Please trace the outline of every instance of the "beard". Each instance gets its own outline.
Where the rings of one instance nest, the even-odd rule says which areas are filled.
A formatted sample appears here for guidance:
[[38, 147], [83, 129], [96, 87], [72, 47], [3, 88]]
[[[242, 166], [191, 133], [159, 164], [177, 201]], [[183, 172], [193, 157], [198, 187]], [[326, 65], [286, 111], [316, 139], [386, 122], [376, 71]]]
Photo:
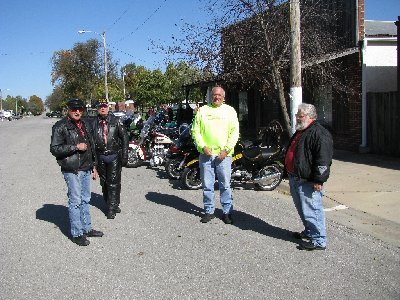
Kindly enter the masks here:
[[297, 120], [296, 123], [295, 127], [296, 131], [300, 131], [305, 129], [309, 126], [308, 125], [304, 120], [302, 121]]

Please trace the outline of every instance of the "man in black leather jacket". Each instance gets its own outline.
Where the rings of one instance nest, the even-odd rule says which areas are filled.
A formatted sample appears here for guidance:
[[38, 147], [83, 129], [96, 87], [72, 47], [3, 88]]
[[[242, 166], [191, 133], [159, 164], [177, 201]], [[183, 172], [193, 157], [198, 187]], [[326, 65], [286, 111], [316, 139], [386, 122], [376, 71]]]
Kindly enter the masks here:
[[97, 177], [96, 167], [97, 162], [94, 150], [94, 145], [90, 129], [87, 123], [81, 119], [84, 108], [84, 103], [78, 99], [72, 99], [67, 102], [68, 110], [68, 116], [55, 123], [52, 129], [50, 152], [55, 156], [60, 167], [68, 188], [68, 206], [71, 229], [72, 241], [81, 246], [87, 246], [90, 242], [85, 238], [90, 237], [99, 237], [104, 236], [102, 232], [92, 229], [90, 212], [89, 211], [89, 203], [91, 198], [90, 185], [90, 180], [91, 174], [94, 181]]
[[109, 112], [109, 107], [107, 101], [99, 101], [97, 104], [98, 116], [92, 121], [92, 129], [98, 163], [97, 171], [98, 171], [102, 188], [103, 197], [108, 206], [107, 219], [114, 219], [117, 213], [121, 212], [120, 206], [121, 180], [121, 176], [122, 166], [126, 166], [128, 159], [128, 132], [120, 119]]
[[325, 250], [327, 242], [324, 207], [322, 202], [323, 190], [323, 183], [327, 181], [329, 177], [333, 153], [333, 143], [331, 133], [316, 121], [317, 115], [315, 107], [311, 104], [303, 103], [298, 106], [298, 111], [296, 115], [296, 133], [291, 137], [285, 159], [285, 166], [289, 176], [290, 191], [296, 208], [298, 212], [304, 227], [304, 231], [294, 233], [294, 237], [302, 241], [299, 246], [300, 249], [309, 251], [316, 250]]

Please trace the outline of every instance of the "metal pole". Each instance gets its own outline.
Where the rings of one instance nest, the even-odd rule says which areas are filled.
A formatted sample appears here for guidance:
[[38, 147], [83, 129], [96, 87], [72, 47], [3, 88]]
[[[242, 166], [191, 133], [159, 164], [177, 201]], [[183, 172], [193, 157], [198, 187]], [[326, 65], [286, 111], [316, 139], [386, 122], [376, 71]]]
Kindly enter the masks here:
[[2, 107], [3, 102], [2, 95], [2, 91], [0, 88], [0, 104], [1, 102], [0, 106], [1, 104], [0, 111], [3, 111], [3, 105]]
[[298, 105], [302, 103], [302, 96], [301, 73], [301, 61], [300, 28], [300, 5], [299, 0], [290, 0], [290, 16], [291, 38], [291, 53], [290, 82], [291, 86], [290, 88], [291, 114], [291, 121], [292, 133], [296, 132], [295, 131], [295, 126], [296, 118], [295, 116]]
[[122, 72], [123, 88], [123, 97], [124, 101], [126, 97], [126, 91], [124, 78], [125, 76], [125, 70], [126, 69], [122, 68]]
[[107, 103], [109, 101], [108, 92], [107, 75], [108, 71], [107, 60], [107, 56], [106, 39], [106, 35], [105, 30], [102, 34], [104, 49], [104, 63], [105, 81], [105, 90]]
[[397, 27], [397, 87], [398, 97], [397, 101], [400, 101], [400, 16], [398, 16], [398, 20], [394, 23]]
[[104, 69], [105, 77], [104, 75], [105, 91], [107, 103], [109, 101], [108, 92], [108, 86], [107, 81], [108, 73], [107, 54], [106, 38], [106, 34], [105, 31], [101, 34], [95, 31], [85, 30], [79, 30], [78, 33], [80, 34], [92, 32], [96, 34], [101, 36], [103, 40], [104, 54]]

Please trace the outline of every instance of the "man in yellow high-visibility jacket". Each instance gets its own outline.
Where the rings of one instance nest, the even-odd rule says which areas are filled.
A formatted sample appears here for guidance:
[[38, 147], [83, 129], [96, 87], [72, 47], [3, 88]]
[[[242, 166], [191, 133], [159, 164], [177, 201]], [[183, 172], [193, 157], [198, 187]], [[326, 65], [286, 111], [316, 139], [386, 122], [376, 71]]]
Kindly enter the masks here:
[[199, 152], [200, 172], [203, 189], [203, 200], [205, 213], [201, 220], [204, 224], [210, 221], [214, 218], [215, 203], [214, 205], [214, 188], [215, 178], [217, 175], [219, 186], [220, 196], [220, 200], [223, 211], [223, 215], [222, 220], [227, 224], [231, 224], [233, 207], [232, 198], [232, 193], [230, 185], [231, 175], [232, 154], [239, 137], [239, 124], [236, 112], [234, 108], [224, 103], [225, 99], [225, 92], [223, 88], [215, 86], [212, 90], [212, 103], [206, 106], [201, 107], [197, 113], [192, 126], [192, 135]]

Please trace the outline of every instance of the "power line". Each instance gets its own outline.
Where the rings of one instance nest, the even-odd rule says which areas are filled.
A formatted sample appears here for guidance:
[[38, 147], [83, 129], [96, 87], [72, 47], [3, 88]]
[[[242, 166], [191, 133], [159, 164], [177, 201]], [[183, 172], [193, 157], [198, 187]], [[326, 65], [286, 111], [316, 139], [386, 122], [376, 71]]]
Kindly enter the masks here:
[[22, 55], [35, 55], [46, 54], [50, 54], [50, 52], [44, 51], [38, 51], [40, 52], [35, 52], [19, 53], [0, 53], [0, 56], [5, 56]]
[[130, 9], [126, 9], [111, 25], [106, 29], [107, 32], [111, 30], [111, 28], [115, 26], [128, 11]]
[[120, 39], [115, 43], [117, 43], [121, 42], [121, 41], [135, 33], [138, 30], [145, 24], [157, 13], [167, 0], [164, 0], [163, 3], [161, 3], [159, 7], [154, 10], [143, 22], [143, 23], [139, 25], [136, 29]]

